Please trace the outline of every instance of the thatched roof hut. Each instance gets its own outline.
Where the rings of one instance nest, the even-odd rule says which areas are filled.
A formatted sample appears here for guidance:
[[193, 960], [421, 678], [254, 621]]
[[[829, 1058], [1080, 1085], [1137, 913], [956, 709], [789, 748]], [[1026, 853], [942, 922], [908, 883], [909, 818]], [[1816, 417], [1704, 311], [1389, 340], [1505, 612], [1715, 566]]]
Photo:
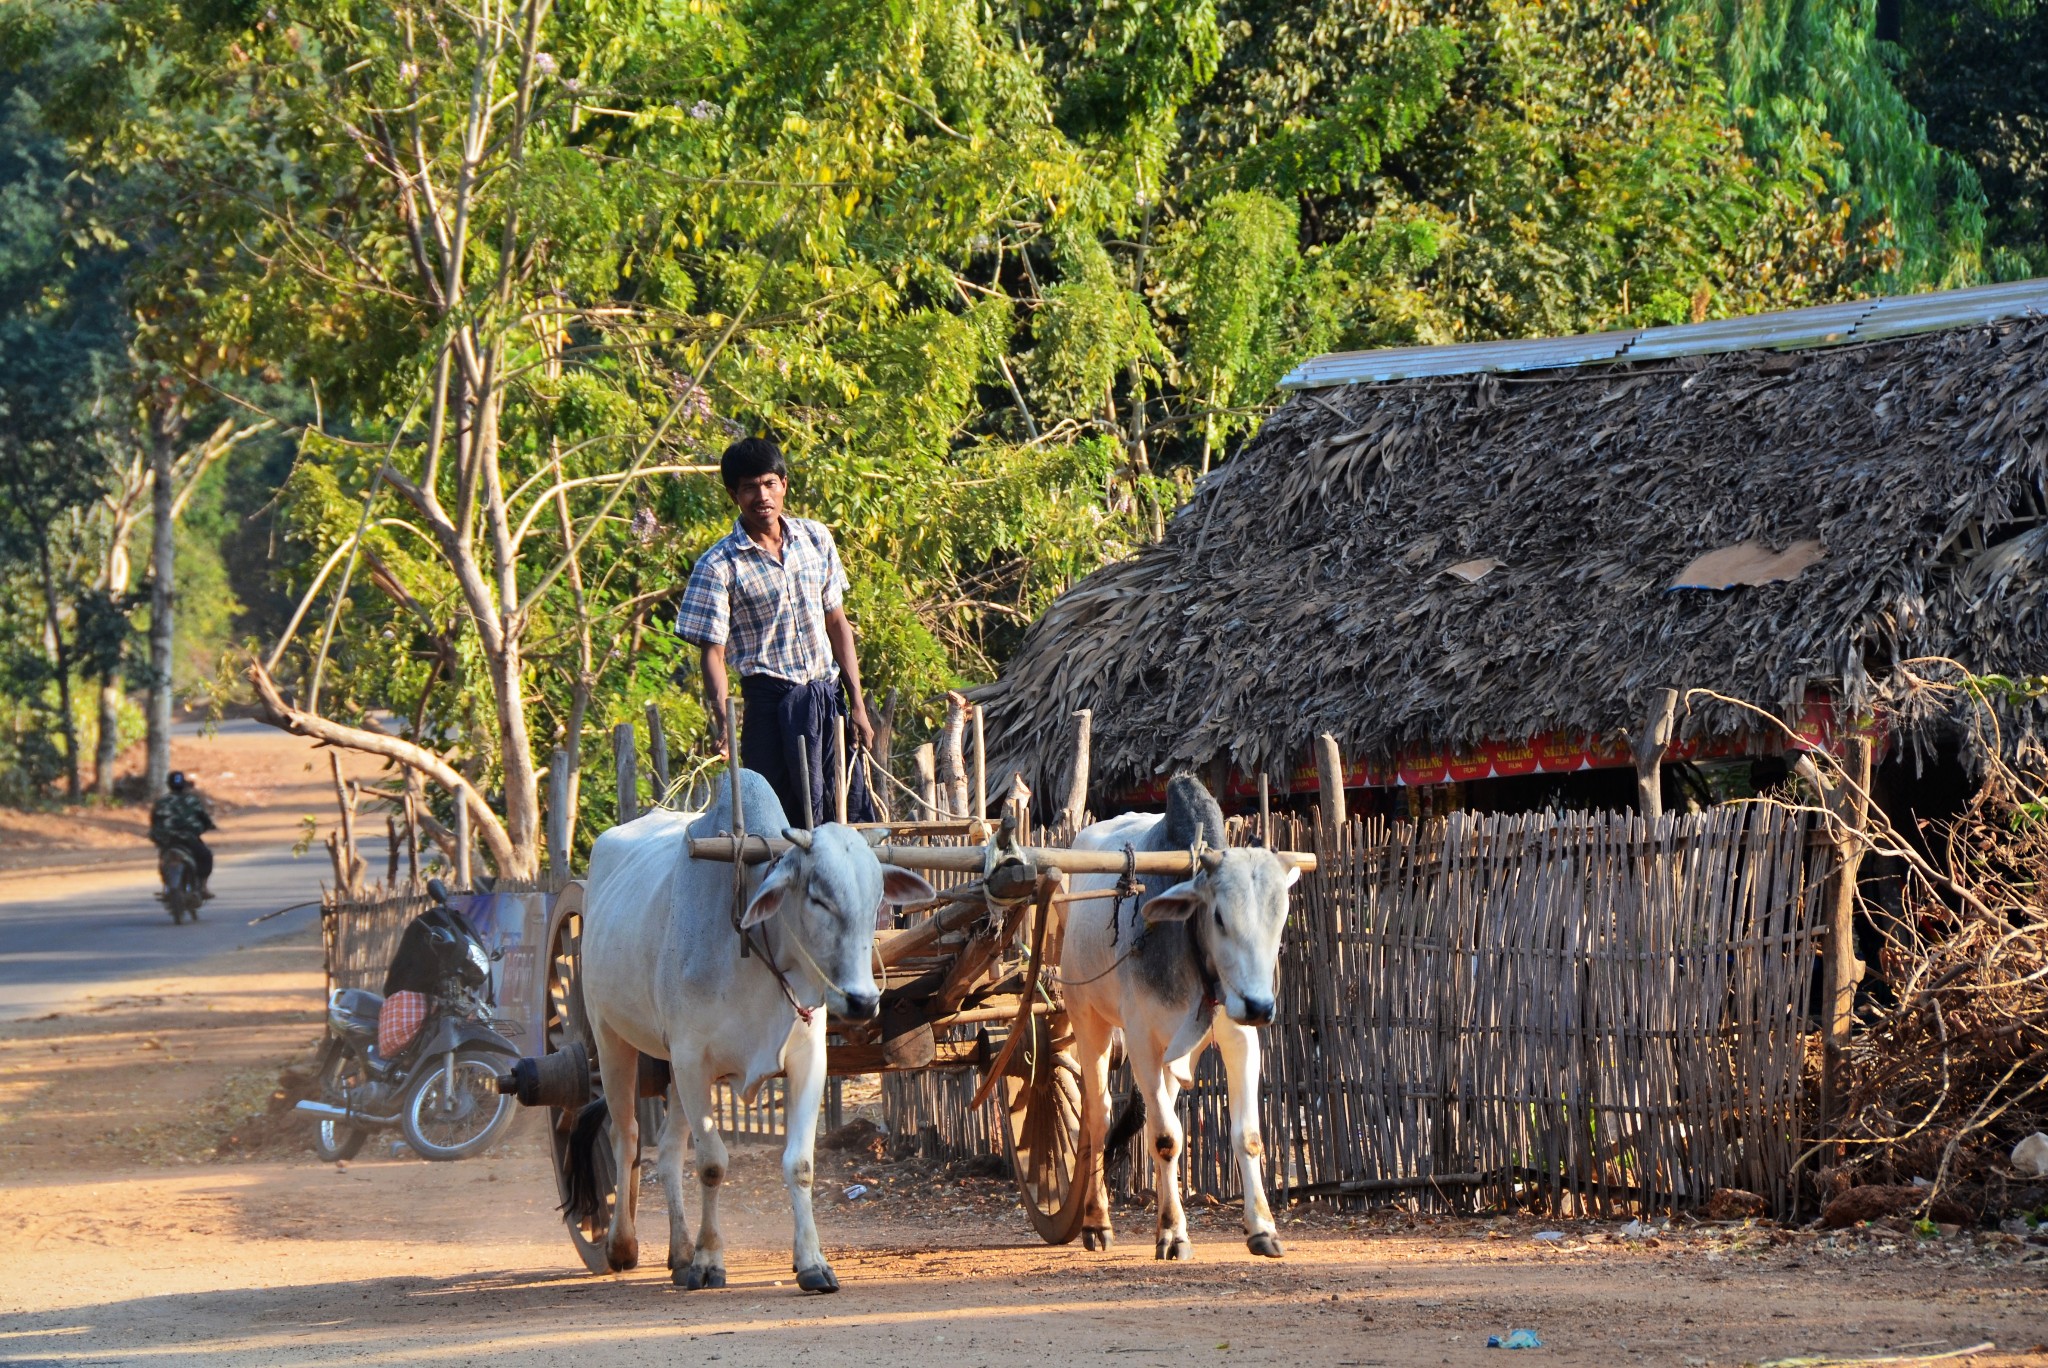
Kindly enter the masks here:
[[[1922, 326], [1870, 325], [1873, 303], [1759, 319], [1747, 334], [1727, 323], [1587, 339], [1320, 358], [1291, 377], [1301, 391], [1176, 514], [1163, 541], [1084, 580], [1047, 610], [998, 682], [981, 691], [999, 772], [1019, 768], [1041, 793], [1061, 792], [1069, 767], [1072, 712], [1093, 708], [1097, 784], [1126, 790], [1176, 767], [1226, 761], [1240, 772], [1295, 773], [1317, 734], [1332, 732], [1350, 755], [1397, 767], [1405, 756], [1567, 735], [1607, 739], [1640, 725], [1653, 690], [1706, 688], [1762, 704], [1797, 722], [1817, 697], [1858, 715], [1884, 713], [1903, 736], [1929, 721], [1912, 660], [1948, 656], [1978, 671], [2048, 674], [2048, 281], [1909, 302]], [[1678, 725], [1681, 740], [1730, 735], [1755, 721], [1696, 699]], [[2008, 746], [2038, 752], [2048, 712], [2020, 703], [2006, 716]]]

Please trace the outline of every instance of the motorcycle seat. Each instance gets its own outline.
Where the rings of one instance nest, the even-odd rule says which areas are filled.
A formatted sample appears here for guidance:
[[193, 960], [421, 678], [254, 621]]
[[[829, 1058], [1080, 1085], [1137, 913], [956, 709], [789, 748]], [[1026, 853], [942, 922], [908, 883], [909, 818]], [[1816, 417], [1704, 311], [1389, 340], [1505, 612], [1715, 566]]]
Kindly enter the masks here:
[[336, 989], [331, 996], [329, 1007], [330, 1022], [351, 1034], [375, 1036], [384, 999], [381, 994], [362, 989]]

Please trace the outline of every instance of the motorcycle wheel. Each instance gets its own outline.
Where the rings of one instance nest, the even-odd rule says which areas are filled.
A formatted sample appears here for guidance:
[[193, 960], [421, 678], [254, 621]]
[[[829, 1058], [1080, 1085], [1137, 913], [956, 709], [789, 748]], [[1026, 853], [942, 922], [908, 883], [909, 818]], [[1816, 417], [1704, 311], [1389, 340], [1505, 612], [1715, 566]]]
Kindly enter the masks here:
[[408, 1144], [422, 1157], [434, 1161], [453, 1161], [479, 1153], [499, 1137], [512, 1120], [515, 1110], [513, 1097], [498, 1093], [495, 1080], [503, 1063], [494, 1056], [459, 1051], [454, 1060], [455, 1087], [448, 1091], [446, 1060], [437, 1059], [421, 1073], [408, 1090], [400, 1112], [401, 1129]]
[[[353, 1051], [337, 1039], [330, 1044], [318, 1078], [319, 1094], [322, 1100], [334, 1105], [341, 1105], [349, 1087], [360, 1087], [365, 1080], [365, 1069]], [[311, 1148], [324, 1163], [350, 1160], [363, 1148], [369, 1133], [367, 1128], [342, 1121], [320, 1118], [315, 1121]]]
[[175, 924], [182, 924], [186, 911], [186, 885], [190, 875], [187, 866], [181, 861], [174, 860], [164, 872], [165, 891], [164, 901]]

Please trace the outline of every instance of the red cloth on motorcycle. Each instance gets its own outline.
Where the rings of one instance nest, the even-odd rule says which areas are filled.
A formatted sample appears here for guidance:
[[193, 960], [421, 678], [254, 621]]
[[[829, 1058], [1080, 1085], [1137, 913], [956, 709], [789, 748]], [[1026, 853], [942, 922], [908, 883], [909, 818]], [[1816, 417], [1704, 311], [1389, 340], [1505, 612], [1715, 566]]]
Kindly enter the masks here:
[[387, 1059], [393, 1058], [410, 1043], [418, 1033], [428, 1014], [429, 1001], [425, 994], [412, 991], [399, 991], [386, 997], [379, 1012], [377, 1052]]

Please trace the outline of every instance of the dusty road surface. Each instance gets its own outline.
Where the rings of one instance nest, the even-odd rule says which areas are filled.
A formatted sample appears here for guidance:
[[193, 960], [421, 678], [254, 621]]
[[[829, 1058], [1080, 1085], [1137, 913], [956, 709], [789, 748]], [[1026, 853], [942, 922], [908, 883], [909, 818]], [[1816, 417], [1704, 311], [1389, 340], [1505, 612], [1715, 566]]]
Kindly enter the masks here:
[[[860, 1155], [823, 1155], [821, 1226], [845, 1290], [835, 1298], [799, 1295], [787, 1270], [788, 1225], [771, 1148], [739, 1145], [728, 1195], [732, 1285], [720, 1292], [681, 1293], [667, 1283], [659, 1187], [643, 1194], [643, 1269], [600, 1279], [577, 1270], [553, 1210], [552, 1182], [535, 1132], [516, 1129], [493, 1155], [446, 1167], [391, 1156], [381, 1143], [345, 1167], [313, 1162], [292, 1125], [263, 1111], [281, 1064], [303, 1057], [319, 1036], [318, 946], [310, 932], [121, 986], [80, 1011], [0, 1027], [0, 1363], [209, 1364], [754, 1364], [1263, 1363], [1351, 1365], [1493, 1364], [1485, 1337], [1530, 1327], [1547, 1345], [1535, 1363], [1751, 1364], [1814, 1355], [1924, 1354], [1993, 1340], [1975, 1364], [2048, 1363], [2048, 1250], [1997, 1235], [1923, 1241], [1895, 1230], [1830, 1236], [1737, 1225], [1684, 1227], [1650, 1242], [1609, 1240], [1615, 1224], [1411, 1218], [1398, 1212], [1286, 1214], [1284, 1261], [1253, 1260], [1227, 1211], [1196, 1212], [1197, 1262], [1173, 1267], [1153, 1261], [1143, 1212], [1118, 1213], [1126, 1239], [1108, 1256], [1044, 1247], [1030, 1236], [1004, 1181]], [[849, 1204], [837, 1195], [857, 1177], [879, 1193]]]
[[[297, 857], [292, 852], [311, 816], [324, 834], [334, 819], [330, 761], [309, 743], [248, 719], [230, 719], [215, 727], [183, 722], [173, 730], [173, 764], [189, 773], [213, 805], [219, 829], [207, 838], [217, 857], [210, 900], [197, 922], [174, 927], [158, 900], [155, 852], [147, 839], [147, 807], [83, 807], [34, 813], [0, 810], [0, 1020], [44, 1013], [136, 975], [158, 972], [315, 923], [321, 879], [332, 875], [325, 849], [317, 843]], [[347, 775], [368, 780], [377, 774], [374, 763], [352, 754], [343, 761]], [[363, 856], [381, 867], [389, 846], [365, 840]], [[299, 907], [252, 928], [250, 920], [295, 905]]]

